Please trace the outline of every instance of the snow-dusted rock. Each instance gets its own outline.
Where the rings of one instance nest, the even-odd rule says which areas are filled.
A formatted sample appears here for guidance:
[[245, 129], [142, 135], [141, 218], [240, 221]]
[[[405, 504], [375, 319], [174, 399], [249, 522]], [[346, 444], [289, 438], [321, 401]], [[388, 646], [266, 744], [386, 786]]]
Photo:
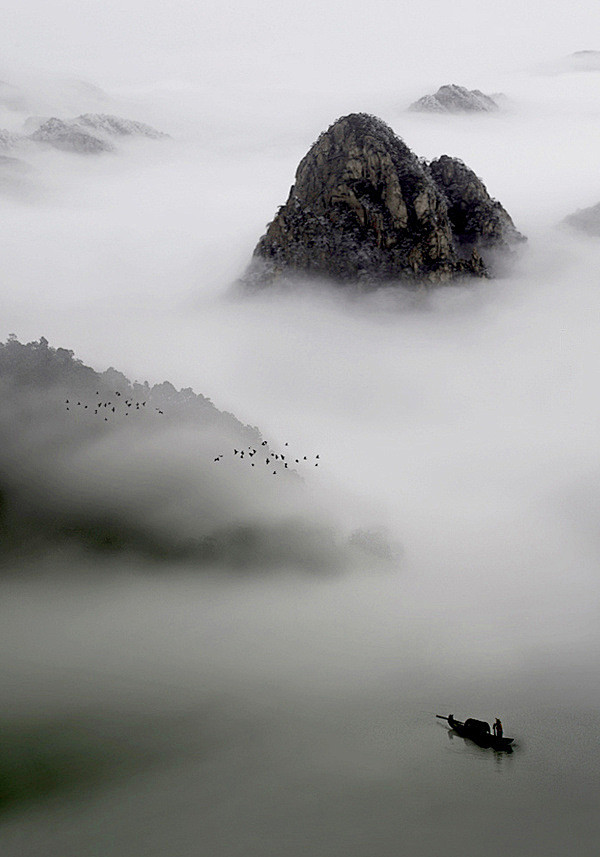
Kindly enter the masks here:
[[42, 124], [29, 138], [37, 143], [44, 143], [61, 150], [85, 154], [94, 154], [113, 150], [114, 146], [107, 140], [97, 135], [80, 125], [66, 122], [57, 118], [53, 117]]
[[111, 135], [118, 136], [142, 136], [154, 139], [168, 137], [169, 135], [156, 129], [151, 126], [141, 122], [120, 117], [108, 114], [86, 113], [77, 117], [74, 122], [81, 126]]
[[446, 113], [465, 112], [489, 112], [498, 110], [499, 106], [491, 96], [485, 94], [479, 90], [469, 90], [464, 87], [455, 84], [440, 86], [436, 93], [426, 95], [410, 105], [409, 109], [413, 111]]

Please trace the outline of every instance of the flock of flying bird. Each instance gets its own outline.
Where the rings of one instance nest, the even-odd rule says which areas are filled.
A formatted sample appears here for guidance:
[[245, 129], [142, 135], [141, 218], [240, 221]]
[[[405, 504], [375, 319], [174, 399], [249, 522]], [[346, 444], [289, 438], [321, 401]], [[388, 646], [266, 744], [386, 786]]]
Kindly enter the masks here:
[[[93, 415], [99, 415], [104, 417], [104, 421], [108, 421], [111, 414], [116, 416], [118, 407], [125, 408], [125, 416], [129, 416], [131, 410], [138, 411], [145, 409], [147, 401], [136, 401], [132, 398], [123, 398], [123, 394], [117, 391], [114, 396], [121, 401], [96, 401], [96, 403], [91, 405], [82, 401], [73, 399], [65, 399], [66, 410], [78, 408], [85, 410], [93, 411]], [[164, 411], [155, 406], [154, 410], [162, 415]], [[96, 397], [100, 396], [100, 392], [96, 390]]]
[[[276, 476], [280, 472], [291, 467], [293, 470], [293, 465], [314, 464], [315, 467], [319, 466], [320, 455], [316, 454], [313, 461], [307, 456], [294, 457], [287, 452], [283, 453], [270, 452], [264, 449], [261, 456], [261, 450], [251, 446], [245, 449], [233, 448], [233, 456], [238, 458], [239, 461], [248, 461], [251, 467], [255, 467], [257, 463], [261, 463], [264, 459], [264, 464], [269, 467], [276, 466], [272, 473]], [[224, 458], [224, 454], [221, 453], [212, 460], [217, 463]], [[268, 442], [264, 439], [261, 444], [262, 447], [268, 447]], [[255, 456], [259, 456], [256, 461], [253, 460]], [[287, 441], [283, 446], [288, 447]], [[262, 455], [265, 456], [263, 460]]]
[[[318, 468], [320, 461], [320, 454], [315, 454], [314, 459], [305, 455], [296, 457], [287, 451], [285, 453], [259, 449], [251, 446], [243, 449], [233, 448], [233, 455], [237, 460], [250, 462], [251, 467], [255, 467], [258, 462], [264, 461], [265, 466], [274, 467], [273, 475], [277, 475], [284, 470], [293, 469], [294, 464], [302, 466], [311, 464]], [[136, 401], [132, 398], [124, 398], [122, 393], [115, 391], [115, 401], [103, 401], [96, 399], [92, 405], [75, 398], [65, 400], [66, 410], [70, 411], [80, 408], [101, 417], [108, 422], [110, 417], [124, 412], [126, 418], [131, 412], [142, 411], [146, 408], [147, 401]], [[220, 452], [213, 460], [216, 464], [224, 458], [224, 454]], [[155, 406], [154, 411], [163, 416], [164, 411]], [[262, 440], [261, 447], [268, 447], [268, 441]], [[96, 397], [100, 397], [100, 392], [96, 390]], [[287, 442], [283, 445], [287, 448], [289, 444]]]

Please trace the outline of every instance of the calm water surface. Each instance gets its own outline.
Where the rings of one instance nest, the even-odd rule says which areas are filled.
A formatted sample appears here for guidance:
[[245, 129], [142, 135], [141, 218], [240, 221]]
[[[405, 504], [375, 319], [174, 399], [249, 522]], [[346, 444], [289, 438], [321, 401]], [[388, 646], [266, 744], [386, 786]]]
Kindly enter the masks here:
[[[368, 572], [321, 581], [293, 576], [223, 584], [177, 577], [169, 581], [136, 577], [99, 584], [4, 584], [2, 616], [2, 680], [3, 764], [10, 741], [21, 746], [20, 763], [32, 771], [31, 754], [64, 774], [36, 795], [5, 802], [0, 824], [3, 857], [95, 857], [313, 855], [320, 857], [389, 857], [393, 855], [595, 855], [600, 834], [598, 650], [593, 632], [556, 634], [537, 625], [538, 646], [532, 647], [526, 619], [510, 619], [515, 648], [497, 643], [509, 634], [505, 608], [475, 625], [471, 600], [446, 592], [446, 604], [434, 603], [422, 587], [402, 576]], [[435, 713], [503, 719], [506, 733], [517, 737], [513, 754], [483, 750], [451, 733]]]

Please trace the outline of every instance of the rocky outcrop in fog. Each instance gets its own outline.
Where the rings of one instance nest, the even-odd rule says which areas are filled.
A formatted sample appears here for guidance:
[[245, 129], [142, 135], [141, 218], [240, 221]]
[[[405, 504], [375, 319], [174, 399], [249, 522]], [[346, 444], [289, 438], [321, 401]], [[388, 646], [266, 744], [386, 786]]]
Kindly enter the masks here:
[[141, 136], [153, 139], [165, 138], [169, 135], [156, 129], [151, 126], [144, 123], [108, 114], [98, 114], [88, 113], [78, 116], [74, 121], [76, 124], [115, 136]]
[[90, 132], [86, 129], [76, 124], [68, 123], [53, 117], [44, 122], [35, 132], [30, 135], [30, 139], [38, 143], [46, 144], [60, 150], [85, 154], [95, 154], [114, 150], [114, 146], [106, 140]]
[[6, 129], [0, 129], [0, 151], [7, 151], [15, 147], [21, 140], [22, 136], [9, 131]]
[[300, 164], [286, 204], [281, 207], [254, 251], [254, 258], [243, 282], [250, 286], [263, 286], [281, 277], [299, 274], [326, 277], [339, 281], [380, 282], [402, 280], [410, 282], [443, 283], [463, 276], [487, 277], [490, 271], [481, 253], [493, 248], [504, 249], [521, 238], [501, 204], [491, 199], [483, 183], [458, 160], [444, 156], [431, 164], [419, 159], [383, 121], [365, 114], [351, 114], [336, 121], [315, 143]]
[[[40, 120], [32, 117], [26, 121], [25, 128], [33, 126], [35, 130], [27, 138], [37, 143], [46, 144], [58, 149], [83, 154], [92, 154], [114, 151], [115, 146], [111, 139], [128, 136], [145, 137], [151, 139], [165, 138], [170, 136], [144, 123], [108, 114], [100, 114], [86, 113], [72, 120], [62, 120], [55, 117]], [[0, 147], [2, 144], [2, 136], [0, 136]]]
[[409, 106], [410, 111], [444, 113], [473, 112], [490, 112], [499, 110], [499, 104], [490, 96], [485, 94], [479, 90], [471, 90], [455, 84], [441, 86], [436, 93], [425, 95]]
[[600, 236], [600, 202], [594, 206], [579, 210], [565, 218], [563, 222], [571, 227], [589, 235]]
[[429, 171], [436, 185], [446, 199], [454, 239], [461, 248], [484, 250], [488, 248], [506, 249], [525, 240], [524, 236], [516, 229], [510, 216], [499, 202], [491, 198], [484, 185], [474, 172], [458, 159], [444, 155], [429, 163]]

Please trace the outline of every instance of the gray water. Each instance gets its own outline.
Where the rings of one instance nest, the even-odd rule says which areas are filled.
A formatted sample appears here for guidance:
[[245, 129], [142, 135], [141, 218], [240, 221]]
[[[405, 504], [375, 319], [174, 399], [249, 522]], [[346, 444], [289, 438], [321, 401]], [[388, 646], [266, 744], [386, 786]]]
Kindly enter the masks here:
[[[135, 578], [77, 585], [55, 579], [46, 585], [4, 584], [2, 626], [2, 719], [6, 736], [12, 723], [27, 723], [47, 757], [53, 746], [67, 769], [76, 761], [82, 775], [6, 808], [0, 820], [3, 855], [63, 857], [118, 855], [332, 855], [510, 855], [596, 853], [599, 830], [597, 781], [599, 712], [598, 686], [597, 629], [588, 627], [556, 645], [551, 629], [516, 607], [509, 620], [501, 619], [491, 600], [483, 621], [477, 621], [470, 598], [449, 582], [434, 600], [423, 601], [422, 583], [410, 579], [410, 567], [404, 577], [372, 569], [333, 579], [311, 580], [290, 573], [282, 580], [200, 582], [174, 569], [170, 582]], [[501, 719], [516, 745], [511, 754], [485, 750], [451, 733], [435, 713]], [[538, 646], [516, 653], [517, 639], [535, 638]]]

